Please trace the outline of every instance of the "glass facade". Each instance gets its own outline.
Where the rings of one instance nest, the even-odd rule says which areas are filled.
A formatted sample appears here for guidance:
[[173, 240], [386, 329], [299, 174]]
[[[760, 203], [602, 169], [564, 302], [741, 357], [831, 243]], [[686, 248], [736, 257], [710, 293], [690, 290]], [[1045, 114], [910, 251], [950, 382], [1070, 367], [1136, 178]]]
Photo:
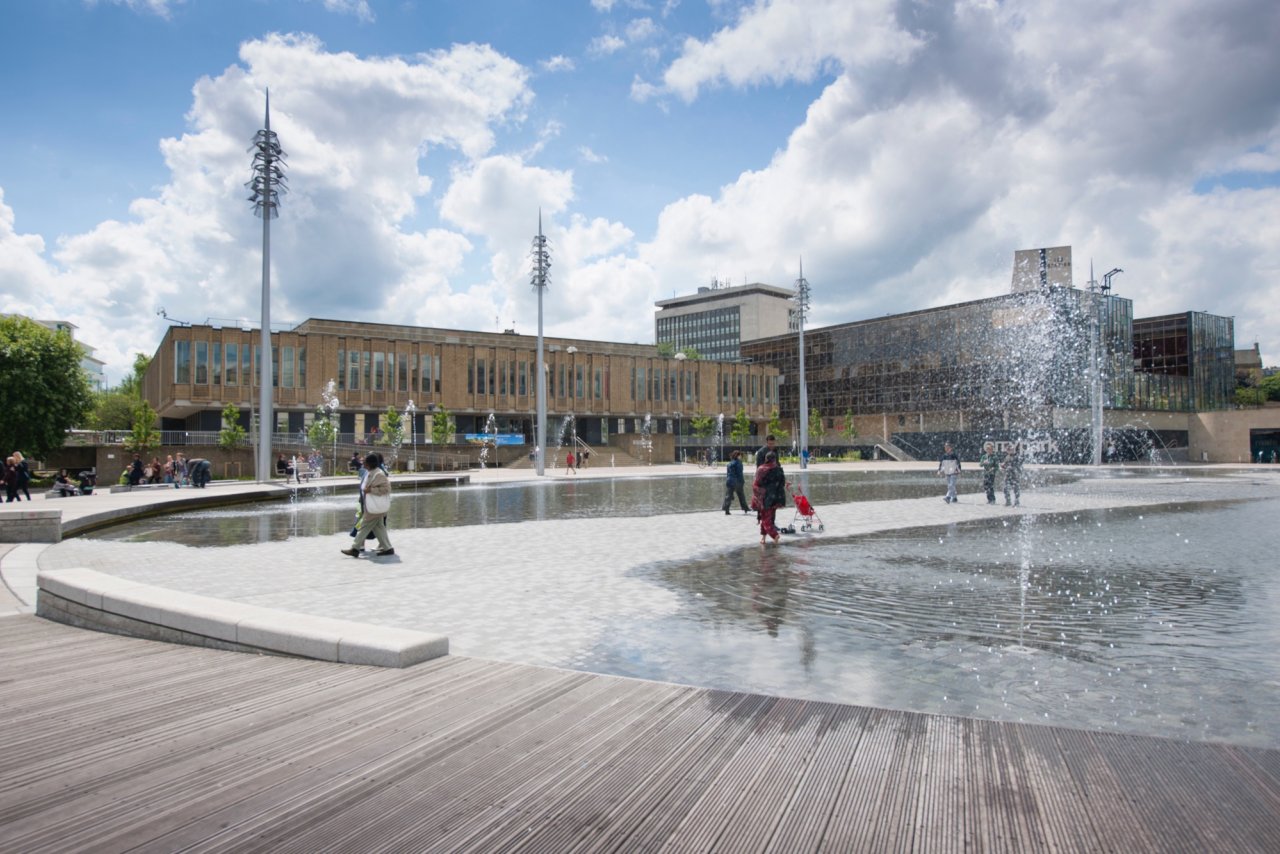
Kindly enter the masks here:
[[1181, 411], [1202, 411], [1229, 408], [1235, 398], [1234, 325], [1232, 319], [1196, 311], [1141, 319], [1133, 322], [1133, 384], [1130, 405], [1138, 409]]
[[677, 351], [692, 346], [705, 359], [723, 361], [736, 361], [740, 356], [741, 317], [739, 306], [728, 306], [669, 317], [659, 315], [656, 319], [657, 343], [671, 343]]

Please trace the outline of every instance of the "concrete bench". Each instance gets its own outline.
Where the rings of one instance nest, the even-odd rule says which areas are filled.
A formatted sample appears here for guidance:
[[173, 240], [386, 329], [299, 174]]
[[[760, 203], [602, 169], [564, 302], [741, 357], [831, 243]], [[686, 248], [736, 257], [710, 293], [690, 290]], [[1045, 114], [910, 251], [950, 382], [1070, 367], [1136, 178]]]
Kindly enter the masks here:
[[311, 616], [181, 592], [135, 582], [85, 568], [40, 571], [37, 576], [37, 615], [61, 622], [120, 634], [191, 645], [260, 653], [268, 653], [352, 664], [403, 667], [448, 654], [448, 638], [442, 635], [331, 618]]

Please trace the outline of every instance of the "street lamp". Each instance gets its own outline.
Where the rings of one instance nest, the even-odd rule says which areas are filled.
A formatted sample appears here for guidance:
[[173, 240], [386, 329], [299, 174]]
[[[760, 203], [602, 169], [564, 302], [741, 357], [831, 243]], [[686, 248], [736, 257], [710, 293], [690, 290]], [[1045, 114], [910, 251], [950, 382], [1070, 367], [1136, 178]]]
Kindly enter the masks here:
[[411, 398], [406, 405], [406, 414], [410, 422], [411, 442], [411, 447], [413, 470], [417, 472], [416, 445], [416, 407], [414, 402]]
[[541, 212], [539, 210], [538, 233], [533, 240], [532, 249], [534, 267], [531, 283], [537, 292], [538, 298], [537, 353], [536, 428], [535, 445], [536, 463], [535, 468], [537, 476], [545, 476], [547, 397], [547, 367], [544, 360], [543, 315], [543, 295], [549, 284], [549, 271], [551, 263], [546, 238], [542, 232]]
[[799, 444], [800, 464], [802, 470], [807, 469], [808, 459], [808, 408], [805, 367], [804, 327], [809, 305], [810, 293], [809, 284], [803, 275], [803, 263], [800, 259], [799, 277], [796, 283], [797, 323], [798, 328], [799, 408], [800, 440]]

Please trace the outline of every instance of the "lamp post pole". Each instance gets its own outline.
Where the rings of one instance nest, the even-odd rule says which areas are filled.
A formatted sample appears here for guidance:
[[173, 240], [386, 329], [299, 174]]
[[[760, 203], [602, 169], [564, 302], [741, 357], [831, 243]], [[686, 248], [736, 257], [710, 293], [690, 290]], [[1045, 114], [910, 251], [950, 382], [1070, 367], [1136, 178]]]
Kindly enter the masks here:
[[269, 121], [269, 91], [266, 96], [263, 129], [257, 132], [250, 150], [254, 151], [253, 179], [245, 185], [253, 191], [249, 200], [254, 204], [255, 214], [263, 219], [260, 350], [258, 439], [256, 458], [256, 477], [259, 482], [266, 482], [271, 476], [270, 443], [273, 430], [272, 361], [270, 322], [270, 220], [278, 215], [280, 193], [286, 192], [286, 181], [283, 172], [284, 153], [275, 133], [271, 131]]
[[534, 263], [532, 284], [537, 292], [538, 313], [537, 332], [536, 376], [537, 386], [536, 392], [535, 465], [536, 475], [545, 476], [547, 403], [547, 379], [544, 358], [543, 313], [543, 295], [549, 283], [550, 258], [546, 238], [543, 234], [541, 216], [539, 211], [538, 232], [533, 241], [532, 251]]
[[807, 469], [808, 461], [808, 406], [805, 370], [805, 356], [804, 333], [805, 320], [809, 305], [810, 292], [809, 284], [803, 275], [803, 266], [801, 258], [796, 293], [798, 329], [799, 413], [800, 435], [799, 448], [801, 469]]

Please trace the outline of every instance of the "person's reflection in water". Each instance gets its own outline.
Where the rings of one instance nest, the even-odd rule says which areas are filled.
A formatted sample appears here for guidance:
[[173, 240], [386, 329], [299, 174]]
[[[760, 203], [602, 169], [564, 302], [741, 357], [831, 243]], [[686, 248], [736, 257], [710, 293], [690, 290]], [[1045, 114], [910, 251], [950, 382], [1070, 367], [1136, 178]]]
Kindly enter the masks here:
[[775, 552], [762, 552], [757, 576], [752, 585], [752, 607], [760, 616], [768, 634], [772, 637], [778, 637], [779, 629], [787, 620], [791, 584], [795, 580], [803, 579], [804, 574], [790, 571], [784, 558]]

